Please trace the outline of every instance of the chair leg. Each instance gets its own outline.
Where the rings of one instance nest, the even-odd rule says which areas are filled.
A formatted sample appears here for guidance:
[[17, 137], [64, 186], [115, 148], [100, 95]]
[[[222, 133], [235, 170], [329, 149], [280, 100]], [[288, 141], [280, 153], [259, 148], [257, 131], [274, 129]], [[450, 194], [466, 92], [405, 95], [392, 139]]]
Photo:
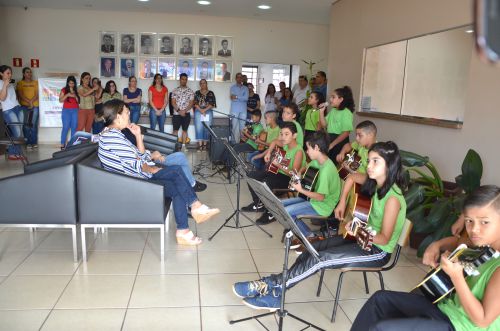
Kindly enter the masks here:
[[160, 239], [161, 241], [160, 245], [161, 253], [161, 262], [165, 261], [164, 260], [165, 250], [165, 225], [161, 225], [160, 231], [161, 231]]
[[379, 279], [381, 287], [381, 290], [385, 290], [384, 282], [382, 273], [379, 271], [378, 270]]
[[363, 272], [363, 275], [365, 287], [366, 294], [369, 294], [369, 288], [367, 278], [366, 272]]
[[339, 276], [339, 278], [336, 293], [334, 301], [334, 305], [332, 315], [331, 321], [332, 323], [335, 322], [336, 315], [341, 289], [344, 273], [345, 272], [341, 272]]
[[[81, 242], [82, 248], [82, 261], [85, 262], [87, 261], [87, 255], [86, 244], [85, 231], [85, 227], [81, 226], [80, 225], [81, 233], [81, 238], [82, 244]], [[96, 229], [96, 227], [94, 227], [94, 232]]]
[[325, 269], [322, 269], [321, 271], [320, 278], [317, 291], [317, 297], [319, 297], [321, 293], [322, 285], [324, 277]]
[[75, 224], [71, 229], [72, 233], [73, 252], [73, 254], [74, 262], [77, 263], [78, 261], [77, 243], [77, 228]]

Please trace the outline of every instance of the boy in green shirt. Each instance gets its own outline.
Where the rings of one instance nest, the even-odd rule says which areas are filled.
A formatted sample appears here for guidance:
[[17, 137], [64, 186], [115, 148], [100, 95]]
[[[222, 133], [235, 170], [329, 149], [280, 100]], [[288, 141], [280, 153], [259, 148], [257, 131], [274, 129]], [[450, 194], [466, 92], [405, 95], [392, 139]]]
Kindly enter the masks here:
[[243, 143], [239, 143], [233, 146], [234, 150], [239, 153], [246, 152], [255, 152], [258, 148], [256, 141], [259, 135], [264, 129], [260, 122], [261, 118], [261, 111], [257, 109], [252, 113], [251, 118], [252, 123], [251, 126], [251, 134], [246, 127], [241, 133], [247, 140]]
[[[336, 160], [339, 165], [343, 164], [344, 159], [346, 154], [347, 154], [354, 150], [361, 158], [359, 167], [357, 172], [362, 174], [366, 174], [366, 171], [368, 159], [368, 151], [372, 145], [376, 143], [377, 129], [376, 125], [371, 121], [367, 120], [359, 123], [356, 127], [356, 141], [352, 143], [345, 144], [339, 154], [337, 155]], [[348, 167], [344, 167], [350, 172], [352, 172]]]
[[[256, 141], [259, 146], [262, 145], [269, 147], [270, 143], [279, 138], [280, 128], [277, 123], [277, 111], [270, 111], [265, 113], [265, 119], [267, 128], [267, 132], [266, 141], [262, 141], [257, 137]], [[247, 155], [247, 162], [251, 162], [257, 170], [264, 170], [264, 165], [263, 158], [266, 153], [265, 149], [264, 151], [256, 151], [252, 152]]]

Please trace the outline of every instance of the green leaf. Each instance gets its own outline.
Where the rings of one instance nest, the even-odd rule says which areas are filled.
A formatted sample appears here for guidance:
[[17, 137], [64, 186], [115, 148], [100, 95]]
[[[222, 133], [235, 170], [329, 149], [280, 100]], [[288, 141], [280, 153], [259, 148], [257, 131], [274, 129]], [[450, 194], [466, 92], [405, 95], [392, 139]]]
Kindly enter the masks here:
[[418, 249], [417, 254], [418, 257], [422, 257], [425, 250], [432, 242], [439, 240], [443, 238], [451, 236], [451, 227], [457, 218], [455, 214], [451, 213], [450, 212], [437, 229], [423, 240]]
[[419, 167], [423, 166], [429, 161], [428, 157], [421, 156], [415, 153], [402, 150], [400, 150], [400, 154], [402, 163], [405, 167], [415, 167], [413, 166]]
[[444, 199], [437, 201], [434, 205], [430, 210], [428, 215], [426, 218], [427, 222], [432, 226], [433, 230], [437, 229], [451, 212], [452, 208], [452, 202], [448, 199]]
[[456, 183], [468, 194], [469, 194], [479, 187], [483, 171], [482, 161], [478, 153], [473, 150], [474, 149], [469, 149], [465, 158], [462, 164], [462, 174], [455, 178]]
[[409, 189], [404, 195], [406, 201], [407, 207], [407, 211], [413, 209], [424, 201], [424, 190], [423, 186], [417, 183], [416, 183], [412, 185], [411, 185]]
[[425, 218], [425, 209], [426, 209], [424, 205], [420, 205], [408, 212], [407, 211], [406, 218], [409, 219], [413, 224], [413, 231], [418, 232], [416, 233], [421, 233], [424, 231], [420, 231], [426, 228], [427, 224]]

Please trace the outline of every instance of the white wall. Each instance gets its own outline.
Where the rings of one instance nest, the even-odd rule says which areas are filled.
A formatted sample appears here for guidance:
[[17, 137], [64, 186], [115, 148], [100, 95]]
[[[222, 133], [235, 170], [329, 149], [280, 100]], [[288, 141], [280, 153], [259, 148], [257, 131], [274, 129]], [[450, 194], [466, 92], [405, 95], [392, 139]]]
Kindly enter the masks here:
[[[41, 68], [34, 73], [38, 77], [43, 77], [45, 72], [80, 72], [86, 71], [97, 75], [99, 67], [98, 31], [163, 32], [220, 35], [233, 36], [234, 43], [233, 74], [240, 70], [242, 62], [255, 62], [297, 64], [301, 66], [301, 72], [307, 72], [306, 66], [302, 64], [302, 59], [318, 61], [323, 60], [315, 69], [324, 71], [328, 54], [328, 26], [224, 17], [202, 16], [160, 13], [120, 12], [80, 10], [25, 9], [14, 7], [0, 7], [0, 31], [2, 31], [2, 46], [0, 50], [0, 63], [12, 64], [12, 57], [22, 57], [25, 64], [30, 58], [39, 58]], [[229, 100], [228, 91], [231, 83], [220, 83], [210, 82], [209, 87], [217, 96], [219, 110], [227, 112], [229, 108]], [[59, 129], [42, 129], [40, 133], [40, 142], [58, 142]], [[120, 89], [126, 86], [126, 79], [115, 79]], [[170, 90], [176, 86], [176, 81], [167, 81], [166, 85]], [[15, 69], [13, 74], [16, 81], [21, 75], [20, 70]], [[149, 81], [140, 81], [140, 88], [147, 88]], [[197, 89], [197, 82], [189, 82], [190, 87]]]
[[[359, 96], [363, 48], [472, 23], [472, 0], [464, 0], [342, 0], [332, 6], [331, 14], [328, 74], [330, 90], [346, 84], [352, 86], [355, 96], [355, 100], [359, 100]], [[500, 113], [498, 106], [500, 102], [500, 69], [484, 63], [474, 54], [469, 68], [463, 129], [458, 130], [387, 120], [356, 116], [356, 121], [372, 119], [379, 128], [379, 141], [394, 140], [403, 149], [429, 156], [445, 179], [452, 180], [460, 173], [461, 163], [468, 149], [473, 148], [481, 155], [484, 166], [483, 183], [500, 184], [500, 177], [497, 171], [500, 165], [499, 143], [500, 139], [499, 129]]]

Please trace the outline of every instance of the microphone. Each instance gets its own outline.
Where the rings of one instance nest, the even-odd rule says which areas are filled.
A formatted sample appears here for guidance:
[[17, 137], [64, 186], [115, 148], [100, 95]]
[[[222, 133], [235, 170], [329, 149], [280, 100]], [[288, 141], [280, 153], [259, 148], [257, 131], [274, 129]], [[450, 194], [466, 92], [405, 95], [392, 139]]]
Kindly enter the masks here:
[[321, 104], [317, 107], [321, 109], [322, 108], [327, 108], [329, 106], [329, 102], [325, 102]]

